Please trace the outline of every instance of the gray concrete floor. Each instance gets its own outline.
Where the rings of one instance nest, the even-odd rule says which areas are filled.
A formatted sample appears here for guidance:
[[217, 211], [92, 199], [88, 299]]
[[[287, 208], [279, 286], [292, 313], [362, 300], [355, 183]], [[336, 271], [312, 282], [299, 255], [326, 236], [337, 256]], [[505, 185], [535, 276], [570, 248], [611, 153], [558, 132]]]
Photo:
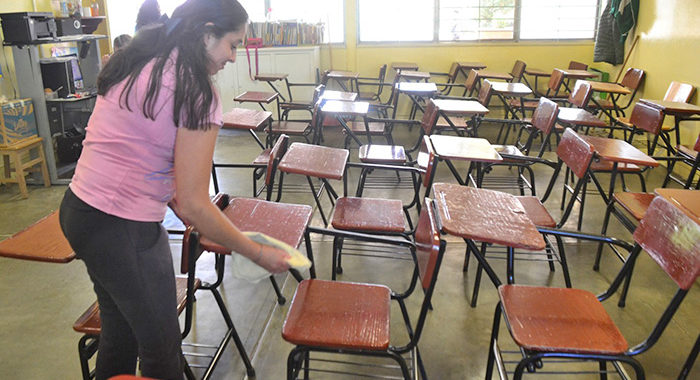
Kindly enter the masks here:
[[[0, 258], [0, 379], [80, 379], [77, 345], [80, 336], [71, 329], [73, 322], [94, 300], [90, 282], [81, 261], [64, 264], [50, 264]], [[496, 291], [487, 278], [483, 279], [477, 307], [469, 307], [475, 265], [473, 260], [469, 271], [463, 273], [464, 242], [447, 236], [447, 251], [424, 333], [419, 345], [428, 376], [434, 379], [483, 379], [494, 307], [497, 301]], [[277, 306], [269, 281], [251, 285], [227, 275], [222, 287], [222, 292], [237, 328], [251, 357], [259, 379], [284, 379], [287, 355], [293, 346], [282, 340], [280, 331], [289, 305]], [[644, 255], [637, 266], [627, 306], [621, 309], [616, 306], [617, 295], [604, 304], [632, 346], [644, 339], [666, 304], [675, 285]], [[700, 302], [696, 284], [663, 336], [652, 349], [638, 357], [650, 379], [671, 379], [676, 377], [698, 333]], [[39, 187], [31, 185], [29, 199], [20, 199], [16, 185], [0, 186], [0, 240], [21, 230], [57, 208], [66, 186]], [[607, 250], [600, 272], [592, 271], [596, 245], [568, 240], [566, 250], [574, 286], [598, 293], [605, 289], [622, 264]], [[400, 290], [407, 282], [411, 272], [410, 261], [349, 257], [344, 260], [343, 280], [385, 283]], [[223, 330], [223, 322], [210, 295], [202, 292], [198, 297], [195, 327], [187, 340], [201, 343], [217, 342]], [[258, 151], [247, 134], [222, 131], [215, 154], [217, 161], [249, 162]], [[535, 285], [564, 286], [560, 267], [552, 274], [545, 263], [517, 262], [515, 282]], [[221, 169], [219, 176], [222, 190], [232, 195], [251, 196], [251, 172], [241, 169]], [[214, 374], [214, 379], [240, 379], [245, 377], [245, 371], [233, 345], [229, 345]], [[599, 233], [605, 206], [598, 195], [588, 196], [583, 230]], [[330, 241], [314, 235], [314, 250], [319, 278], [330, 278]], [[401, 327], [400, 312], [393, 310], [392, 337], [398, 346], [407, 340]], [[198, 277], [212, 279], [212, 256], [206, 256], [199, 261]], [[289, 301], [292, 297], [297, 281], [281, 274], [278, 278]], [[660, 184], [665, 169], [659, 168], [646, 173], [649, 190]], [[309, 193], [284, 195], [282, 202], [314, 204]], [[551, 173], [551, 169], [541, 168], [537, 170], [539, 193], [543, 192]], [[559, 215], [559, 189], [545, 204], [557, 220]], [[414, 131], [395, 131], [399, 141], [409, 145], [418, 132]], [[455, 182], [445, 165], [440, 164], [436, 181]], [[386, 190], [381, 192], [367, 192], [366, 196], [400, 198], [399, 191]], [[418, 291], [408, 303], [414, 318], [423, 296]], [[179, 264], [180, 241], [174, 234], [171, 240], [174, 262]], [[616, 236], [631, 238], [614, 221], [609, 232]], [[330, 130], [326, 144], [339, 146], [341, 141]], [[506, 332], [502, 329], [501, 348], [512, 346]], [[493, 265], [500, 277], [504, 275], [505, 264], [495, 261]], [[700, 378], [700, 365], [696, 367], [688, 378]], [[320, 215], [316, 213], [312, 224], [321, 226]], [[576, 369], [596, 369], [597, 365], [582, 365]], [[301, 178], [289, 178], [284, 181], [303, 183]], [[566, 227], [572, 228], [578, 208]], [[314, 374], [313, 379], [331, 377], [325, 374]], [[636, 180], [630, 179], [631, 188], [638, 189]], [[594, 379], [594, 375], [582, 375], [575, 378]], [[351, 153], [351, 160], [357, 161], [355, 148]], [[335, 188], [342, 191], [342, 183], [334, 183]], [[573, 375], [559, 375], [554, 378], [568, 378]], [[349, 375], [332, 378], [357, 378]], [[373, 372], [386, 372], [375, 368]]]

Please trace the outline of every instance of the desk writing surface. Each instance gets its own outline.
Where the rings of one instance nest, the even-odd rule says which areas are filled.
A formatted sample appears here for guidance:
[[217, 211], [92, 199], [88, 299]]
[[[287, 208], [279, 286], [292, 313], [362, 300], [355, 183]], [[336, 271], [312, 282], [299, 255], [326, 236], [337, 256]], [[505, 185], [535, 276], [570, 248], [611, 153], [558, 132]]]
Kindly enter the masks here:
[[497, 72], [493, 71], [479, 70], [478, 73], [478, 77], [481, 78], [493, 79], [506, 80], [510, 80], [513, 78], [511, 74], [507, 73]]
[[484, 115], [490, 111], [480, 103], [476, 101], [470, 100], [444, 99], [433, 99], [434, 104], [440, 111], [449, 116], [469, 116], [477, 114], [480, 115]]
[[356, 100], [358, 95], [356, 92], [348, 92], [333, 90], [324, 90], [320, 97], [321, 99], [332, 100], [336, 100], [349, 101], [351, 102]]
[[268, 111], [244, 109], [245, 108], [235, 108], [230, 111], [223, 114], [223, 128], [232, 129], [257, 129], [265, 123], [271, 118], [272, 113]]
[[690, 217], [697, 223], [700, 224], [700, 190], [699, 190], [664, 188], [658, 188], [654, 190], [656, 194], [663, 197], [680, 209]]
[[564, 76], [570, 78], [574, 79], [578, 79], [591, 78], [596, 77], [596, 74], [590, 72], [585, 70], [565, 69], [558, 69], [563, 72]]
[[288, 77], [288, 74], [278, 73], [261, 73], [255, 75], [255, 79], [261, 81], [270, 81], [268, 82], [282, 80]]
[[599, 118], [587, 111], [579, 108], [560, 107], [557, 119], [562, 122], [578, 126], [605, 127], [609, 125], [607, 122]]
[[392, 69], [397, 70], [418, 70], [419, 66], [415, 63], [411, 62], [392, 62], [391, 65]]
[[528, 86], [523, 83], [517, 82], [518, 83], [498, 82], [492, 82], [491, 85], [494, 92], [505, 96], [522, 97], [527, 95], [532, 94], [532, 90]]
[[35, 261], [59, 263], [65, 263], [75, 259], [75, 254], [62, 232], [59, 222], [58, 211], [53, 212], [53, 213], [24, 230], [0, 242], [0, 256]]
[[533, 250], [540, 250], [545, 248], [544, 239], [528, 216], [519, 200], [513, 195], [496, 191], [444, 183], [437, 183], [432, 186], [437, 206], [439, 218], [443, 231], [452, 235], [483, 242], [488, 242], [518, 248]]
[[590, 84], [593, 91], [620, 94], [629, 94], [632, 92], [625, 87], [619, 84], [615, 83], [604, 82], [594, 81], [585, 81]]
[[463, 160], [487, 162], [501, 162], [503, 159], [493, 147], [487, 139], [444, 135], [431, 135], [430, 140], [436, 153], [441, 159], [454, 160]]
[[488, 67], [484, 64], [480, 62], [472, 62], [460, 61], [462, 62], [457, 62], [459, 69], [469, 70], [472, 69], [480, 70], [485, 68]]
[[408, 71], [402, 71], [400, 74], [401, 78], [416, 79], [422, 80], [426, 79], [426, 80], [430, 78], [430, 74], [429, 72], [425, 72], [414, 70], [406, 70]]
[[337, 100], [328, 100], [322, 105], [321, 111], [325, 113], [330, 113], [348, 115], [366, 115], [369, 110], [369, 102], [356, 102]]
[[526, 74], [534, 76], [550, 76], [551, 74], [551, 72], [546, 72], [542, 70], [534, 68], [526, 68], [524, 72]]
[[665, 113], [670, 114], [678, 114], [691, 115], [700, 114], [700, 106], [692, 104], [681, 102], [676, 102], [660, 100], [640, 99], [640, 102], [647, 104], [660, 109]]
[[283, 157], [278, 166], [282, 172], [300, 174], [319, 178], [334, 179], [338, 180], [342, 179], [349, 154], [349, 150], [295, 142], [291, 144], [288, 150]]
[[359, 77], [359, 73], [355, 72], [347, 71], [343, 71], [333, 70], [335, 71], [330, 71], [327, 75], [328, 78], [339, 79], [356, 79]]
[[272, 92], [251, 91], [247, 91], [234, 98], [234, 101], [241, 102], [270, 103], [278, 97], [278, 93]]
[[438, 91], [436, 84], [431, 82], [427, 83], [423, 82], [401, 82], [396, 84], [396, 87], [398, 91], [411, 94], [424, 94], [437, 93]]
[[584, 135], [579, 136], [592, 146], [598, 156], [605, 160], [613, 162], [633, 164], [645, 166], [656, 167], [660, 163], [625, 141], [616, 139]]

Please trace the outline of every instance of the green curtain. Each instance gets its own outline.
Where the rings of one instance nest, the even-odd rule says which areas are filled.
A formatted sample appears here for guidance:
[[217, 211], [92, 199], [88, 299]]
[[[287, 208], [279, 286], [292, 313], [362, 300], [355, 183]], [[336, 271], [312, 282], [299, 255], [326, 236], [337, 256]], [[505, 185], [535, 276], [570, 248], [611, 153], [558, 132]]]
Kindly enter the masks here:
[[632, 28], [636, 25], [639, 9], [639, 0], [610, 0], [611, 2], [610, 12], [618, 26], [620, 33], [621, 33], [620, 42], [623, 43]]

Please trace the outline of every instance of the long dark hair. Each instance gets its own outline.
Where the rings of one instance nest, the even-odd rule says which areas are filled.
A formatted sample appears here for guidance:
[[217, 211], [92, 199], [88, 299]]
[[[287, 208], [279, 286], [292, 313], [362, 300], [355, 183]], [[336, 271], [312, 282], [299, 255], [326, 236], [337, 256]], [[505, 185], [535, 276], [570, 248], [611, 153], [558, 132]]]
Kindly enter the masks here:
[[155, 106], [160, 90], [163, 71], [173, 49], [177, 49], [177, 59], [175, 63], [176, 89], [175, 87], [173, 120], [176, 126], [184, 126], [189, 129], [207, 129], [210, 124], [210, 108], [214, 99], [210, 74], [207, 69], [209, 62], [204, 43], [204, 37], [208, 32], [218, 39], [228, 32], [244, 29], [248, 17], [246, 10], [235, 0], [188, 0], [176, 9], [169, 21], [164, 17], [160, 22], [150, 25], [139, 31], [133, 39], [126, 47], [115, 52], [98, 76], [98, 95], [105, 95], [114, 86], [126, 79], [126, 85], [120, 95], [119, 104], [129, 109], [128, 98], [139, 75], [147, 63], [154, 59], [154, 64], [148, 83], [148, 89], [141, 107], [143, 115], [154, 121], [156, 112]]

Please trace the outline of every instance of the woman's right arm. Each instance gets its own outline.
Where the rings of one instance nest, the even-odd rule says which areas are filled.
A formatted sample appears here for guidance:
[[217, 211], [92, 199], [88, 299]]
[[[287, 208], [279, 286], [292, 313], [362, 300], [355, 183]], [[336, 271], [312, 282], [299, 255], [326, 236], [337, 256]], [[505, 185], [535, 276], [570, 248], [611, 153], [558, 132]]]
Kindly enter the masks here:
[[229, 249], [245, 256], [272, 273], [278, 273], [288, 270], [289, 266], [285, 260], [290, 256], [283, 251], [269, 246], [254, 242], [243, 234], [211, 201], [209, 197], [209, 185], [214, 147], [219, 128], [211, 127], [207, 131], [197, 130], [190, 130], [182, 127], [178, 128], [175, 145], [175, 161], [174, 165], [176, 188], [176, 199], [179, 211], [183, 218], [189, 222], [203, 235], [215, 242]]

